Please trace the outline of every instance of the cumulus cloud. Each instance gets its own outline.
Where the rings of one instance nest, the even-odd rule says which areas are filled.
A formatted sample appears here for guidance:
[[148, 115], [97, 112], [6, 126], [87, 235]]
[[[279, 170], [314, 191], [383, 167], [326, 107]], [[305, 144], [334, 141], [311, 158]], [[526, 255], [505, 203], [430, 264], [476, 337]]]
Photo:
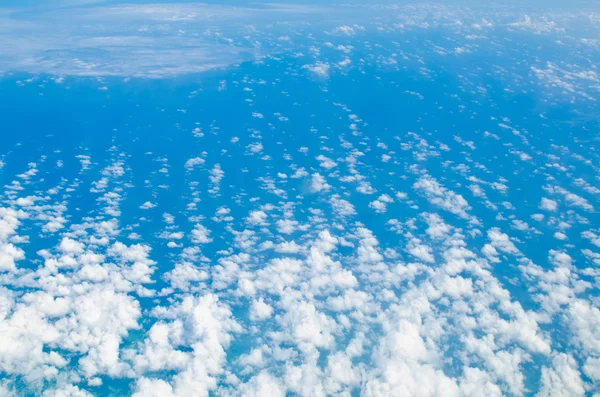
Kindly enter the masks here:
[[320, 192], [324, 191], [328, 191], [331, 187], [326, 181], [324, 177], [318, 173], [313, 173], [312, 176], [310, 184], [310, 191], [317, 193]]
[[467, 211], [471, 209], [471, 208], [467, 201], [460, 195], [452, 191], [447, 189], [440, 184], [431, 176], [424, 176], [419, 178], [419, 180], [413, 184], [413, 188], [424, 195], [431, 203], [445, 210], [455, 214], [463, 218], [469, 218]]
[[328, 78], [329, 76], [330, 65], [328, 63], [322, 62], [318, 62], [314, 64], [305, 65], [304, 68], [315, 75], [322, 78]]
[[[465, 63], [448, 88], [452, 104], [437, 105], [431, 96], [407, 89], [401, 101], [417, 101], [424, 113], [461, 119], [461, 127], [449, 135], [420, 119], [411, 132], [368, 110], [352, 90], [338, 91], [344, 82], [359, 85], [369, 77], [384, 96], [398, 88], [397, 74], [410, 73], [416, 83], [435, 84], [446, 57], [502, 49], [505, 30], [514, 15], [448, 5], [337, 7], [274, 4], [259, 8], [181, 4], [131, 4], [60, 10], [40, 9], [34, 25], [26, 7], [18, 15], [0, 11], [0, 21], [8, 23], [0, 39], [10, 43], [0, 68], [65, 74], [61, 77], [3, 75], [22, 98], [67, 100], [90, 84], [107, 109], [123, 93], [121, 85], [150, 87], [160, 93], [154, 82], [101, 78], [107, 76], [169, 77], [252, 59], [253, 63], [220, 72], [218, 80], [178, 79], [190, 90], [170, 90], [168, 107], [154, 102], [164, 96], [144, 95], [142, 116], [154, 114], [141, 130], [111, 119], [106, 131], [90, 141], [73, 136], [74, 152], [45, 133], [38, 136], [43, 153], [26, 152], [29, 129], [20, 130], [24, 142], [0, 152], [3, 187], [0, 214], [0, 395], [89, 396], [108, 391], [139, 396], [418, 396], [587, 395], [597, 391], [600, 379], [600, 314], [596, 304], [600, 240], [595, 222], [597, 154], [575, 136], [537, 148], [535, 132], [547, 128], [547, 116], [528, 118], [526, 131], [520, 117], [471, 77], [482, 72]], [[598, 76], [573, 64], [535, 68], [539, 80], [526, 79], [537, 50], [525, 44], [522, 62], [506, 69], [494, 64], [494, 54], [483, 70], [502, 84], [504, 96], [536, 94], [544, 80], [560, 89], [545, 97], [553, 103], [567, 98], [573, 110], [587, 101], [579, 92], [597, 91]], [[563, 41], [584, 57], [595, 47], [575, 38], [575, 30], [537, 29], [547, 43]], [[428, 41], [365, 40], [361, 32], [374, 28], [383, 37], [429, 37]], [[47, 20], [65, 27], [60, 31], [43, 34]], [[322, 19], [326, 9], [348, 25]], [[553, 11], [556, 25], [573, 17]], [[527, 25], [549, 26], [543, 18], [530, 18]], [[161, 128], [157, 142], [145, 129]], [[323, 80], [339, 70], [339, 82]], [[124, 133], [139, 145], [128, 145], [121, 138]], [[210, 107], [227, 109], [228, 120]], [[474, 93], [486, 101], [463, 100]], [[151, 210], [168, 204], [169, 212]], [[94, 76], [94, 81], [72, 77]]]

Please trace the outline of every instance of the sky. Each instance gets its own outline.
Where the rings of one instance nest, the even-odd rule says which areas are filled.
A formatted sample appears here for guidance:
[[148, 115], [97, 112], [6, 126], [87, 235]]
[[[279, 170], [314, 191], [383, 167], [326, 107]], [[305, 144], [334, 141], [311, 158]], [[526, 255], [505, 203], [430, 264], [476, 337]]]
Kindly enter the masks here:
[[130, 1], [52, 2], [7, 0], [0, 7], [0, 277], [0, 396], [62, 397], [331, 396], [399, 397], [470, 396], [600, 396], [600, 156], [598, 150], [600, 11], [593, 2], [546, 3], [392, 2], [215, 3]]

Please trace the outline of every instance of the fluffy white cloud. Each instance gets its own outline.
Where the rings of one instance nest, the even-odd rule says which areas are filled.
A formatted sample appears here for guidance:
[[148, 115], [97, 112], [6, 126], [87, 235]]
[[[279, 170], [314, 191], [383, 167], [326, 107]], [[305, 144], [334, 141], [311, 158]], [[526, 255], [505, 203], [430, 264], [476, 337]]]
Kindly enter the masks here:
[[433, 204], [445, 210], [455, 214], [463, 218], [469, 218], [467, 211], [471, 209], [471, 208], [467, 201], [460, 195], [444, 187], [432, 177], [427, 175], [419, 178], [413, 185], [413, 189], [421, 193]]
[[[208, 396], [210, 391], [217, 387], [217, 377], [223, 375], [227, 355], [226, 350], [232, 340], [232, 334], [242, 331], [240, 325], [233, 319], [230, 309], [219, 301], [215, 295], [208, 294], [197, 298], [189, 296], [185, 298], [176, 306], [168, 308], [158, 308], [154, 311], [157, 315], [172, 320], [157, 328], [153, 328], [149, 339], [145, 341], [145, 348], [142, 355], [135, 359], [143, 365], [159, 365], [163, 368], [173, 368], [179, 370], [169, 383], [162, 380], [142, 377], [137, 382], [135, 396], [157, 395], [176, 396]], [[191, 347], [191, 352], [178, 351], [176, 347]]]
[[261, 371], [259, 374], [253, 377], [246, 383], [240, 386], [240, 395], [244, 397], [260, 397], [264, 396], [283, 397], [286, 395], [284, 388], [277, 379], [265, 371]]
[[329, 76], [330, 65], [328, 63], [324, 62], [316, 62], [318, 63], [307, 65], [305, 65], [304, 68], [321, 78], [328, 78]]
[[558, 207], [558, 205], [556, 201], [546, 198], [542, 198], [540, 203], [539, 208], [542, 209], [549, 211], [556, 211]]
[[559, 354], [552, 359], [552, 368], [543, 368], [540, 383], [540, 389], [536, 395], [540, 397], [561, 396], [570, 396], [574, 397], [586, 395], [586, 391], [575, 361], [572, 357], [565, 354]]
[[310, 191], [316, 193], [324, 191], [327, 191], [332, 187], [326, 182], [325, 178], [318, 173], [314, 173], [312, 176], [310, 184]]

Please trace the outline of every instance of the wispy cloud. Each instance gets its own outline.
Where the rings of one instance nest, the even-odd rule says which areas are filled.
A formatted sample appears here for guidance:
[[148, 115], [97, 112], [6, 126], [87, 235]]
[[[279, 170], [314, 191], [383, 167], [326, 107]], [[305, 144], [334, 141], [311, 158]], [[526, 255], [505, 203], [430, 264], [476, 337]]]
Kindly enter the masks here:
[[0, 45], [3, 55], [0, 61], [0, 72], [16, 71], [62, 75], [89, 76], [124, 76], [158, 78], [198, 72], [230, 65], [264, 55], [265, 47], [248, 35], [249, 31], [255, 35], [259, 33], [262, 26], [281, 20], [285, 14], [292, 20], [299, 14], [314, 13], [319, 7], [262, 6], [256, 8], [175, 3], [171, 4], [143, 4], [109, 5], [90, 0], [86, 1], [67, 1], [60, 4], [70, 7], [56, 7], [52, 9], [26, 8], [0, 10]]

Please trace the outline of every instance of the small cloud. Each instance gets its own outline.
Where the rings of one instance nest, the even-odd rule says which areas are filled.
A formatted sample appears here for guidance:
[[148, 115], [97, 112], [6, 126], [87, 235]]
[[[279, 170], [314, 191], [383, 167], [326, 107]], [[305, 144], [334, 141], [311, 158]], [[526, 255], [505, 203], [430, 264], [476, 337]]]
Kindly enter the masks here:
[[329, 76], [329, 72], [330, 66], [328, 63], [318, 62], [317, 63], [308, 65], [304, 65], [303, 68], [307, 69], [307, 70], [316, 75], [323, 78], [328, 78]]
[[152, 203], [148, 201], [147, 201], [141, 205], [140, 208], [141, 209], [147, 210], [156, 207], [156, 204]]

